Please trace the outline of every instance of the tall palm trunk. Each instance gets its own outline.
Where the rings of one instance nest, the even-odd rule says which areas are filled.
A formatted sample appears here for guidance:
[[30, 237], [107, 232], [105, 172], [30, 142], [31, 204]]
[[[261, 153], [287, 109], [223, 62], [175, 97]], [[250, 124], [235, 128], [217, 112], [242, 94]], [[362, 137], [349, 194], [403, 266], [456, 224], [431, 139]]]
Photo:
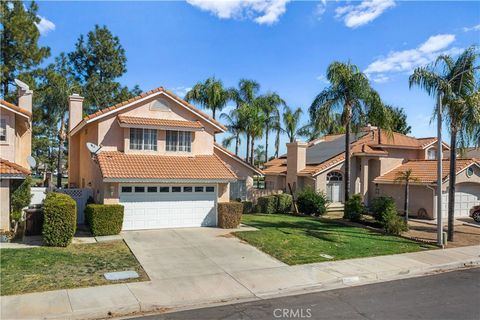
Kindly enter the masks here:
[[268, 142], [269, 126], [267, 122], [265, 130], [265, 162], [269, 161], [268, 160]]
[[350, 143], [351, 121], [351, 108], [352, 107], [348, 106], [346, 107], [347, 111], [347, 117], [345, 127], [346, 131], [345, 136], [345, 183], [344, 187], [346, 189], [344, 190], [345, 196], [345, 202], [349, 199], [350, 189]]
[[239, 133], [237, 130], [236, 134], [235, 143], [235, 155], [239, 156], [238, 155], [239, 149], [239, 144], [240, 140], [239, 137]]
[[65, 130], [65, 120], [63, 115], [61, 119], [60, 129], [58, 134], [59, 142], [57, 160], [57, 188], [61, 188], [62, 186], [62, 162], [63, 148], [66, 137]]
[[[212, 117], [215, 121], [216, 119], [216, 108], [212, 108]], [[214, 141], [215, 142], [216, 142], [216, 138], [215, 134], [213, 135]]]
[[408, 217], [409, 199], [409, 182], [407, 179], [405, 187], [405, 200], [404, 204], [405, 220], [408, 224]]
[[253, 136], [252, 135], [251, 142], [251, 153], [250, 164], [254, 165], [254, 144], [255, 144], [254, 142], [255, 140]]
[[450, 159], [449, 178], [448, 201], [448, 228], [447, 241], [454, 241], [454, 223], [455, 201], [455, 195], [456, 173], [456, 150], [457, 130], [457, 126], [453, 125], [451, 133], [450, 152]]
[[276, 132], [275, 149], [275, 158], [278, 158], [279, 156], [280, 139], [280, 128], [277, 128]]
[[249, 158], [250, 142], [250, 136], [247, 132], [246, 137], [246, 156], [245, 161], [248, 162], [249, 162]]

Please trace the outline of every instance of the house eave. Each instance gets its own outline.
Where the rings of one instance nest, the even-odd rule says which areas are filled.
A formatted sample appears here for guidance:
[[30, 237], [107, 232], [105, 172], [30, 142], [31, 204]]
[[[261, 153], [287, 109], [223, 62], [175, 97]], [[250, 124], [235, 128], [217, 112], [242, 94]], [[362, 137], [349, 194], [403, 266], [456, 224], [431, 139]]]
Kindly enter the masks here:
[[103, 178], [103, 182], [114, 183], [193, 183], [191, 184], [198, 183], [226, 183], [235, 181], [236, 179], [232, 177], [231, 179], [187, 179], [183, 178], [179, 179], [151, 178], [110, 178], [106, 177], [108, 178]]

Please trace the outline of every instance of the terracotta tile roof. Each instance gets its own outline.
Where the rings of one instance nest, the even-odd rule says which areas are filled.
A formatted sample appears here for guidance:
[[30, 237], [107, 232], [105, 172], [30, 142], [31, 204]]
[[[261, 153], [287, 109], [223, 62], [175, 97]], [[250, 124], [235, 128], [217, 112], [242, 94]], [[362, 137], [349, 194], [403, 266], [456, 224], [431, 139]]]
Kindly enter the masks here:
[[287, 159], [282, 157], [283, 158], [276, 158], [269, 161], [264, 164], [265, 168], [263, 169], [263, 173], [266, 174], [274, 175], [285, 174], [287, 173]]
[[[412, 171], [412, 177], [419, 179], [417, 183], [436, 184], [437, 174], [437, 160], [411, 160], [397, 167], [381, 176], [376, 178], [373, 182], [382, 182], [393, 183], [399, 173], [411, 169]], [[472, 159], [457, 159], [456, 166], [456, 171], [457, 173], [469, 166], [477, 162]], [[442, 173], [442, 178], [443, 180], [447, 179], [449, 172], [450, 160], [443, 160]]]
[[158, 126], [167, 127], [171, 127], [192, 128], [199, 129], [203, 128], [202, 124], [198, 121], [189, 121], [179, 120], [163, 119], [149, 118], [139, 117], [135, 117], [123, 115], [118, 115], [117, 117], [119, 122], [122, 123], [135, 125]]
[[317, 165], [310, 165], [308, 166], [304, 169], [300, 171], [300, 174], [309, 174], [314, 175], [320, 173], [325, 170], [331, 167], [343, 162], [345, 159], [345, 155], [346, 154], [342, 153], [338, 155], [337, 155], [332, 158]]
[[30, 170], [24, 167], [12, 162], [0, 158], [0, 175], [25, 175], [30, 174]]
[[118, 179], [161, 179], [172, 180], [176, 179], [193, 180], [233, 180], [237, 178], [236, 176], [218, 156], [214, 155], [180, 156], [167, 156], [140, 154], [126, 154], [122, 152], [112, 151], [99, 152], [97, 156], [98, 161], [103, 178]]
[[96, 112], [85, 117], [77, 126], [81, 125], [87, 121], [94, 119], [113, 110], [115, 110], [130, 103], [134, 102], [147, 97], [151, 95], [156, 93], [163, 92], [171, 96], [187, 107], [189, 109], [199, 114], [204, 118], [208, 120], [216, 125], [226, 131], [228, 129], [220, 123], [215, 120], [205, 113], [199, 110], [170, 91], [167, 90], [162, 87], [158, 87], [158, 88], [145, 92], [140, 95], [119, 103], [110, 107], [99, 110]]
[[32, 117], [32, 113], [29, 111], [13, 104], [2, 99], [0, 99], [0, 105], [1, 105], [14, 110], [30, 118]]
[[227, 149], [217, 143], [214, 143], [214, 147], [226, 153], [233, 158], [237, 159], [240, 162], [246, 166], [250, 168], [254, 171], [262, 175], [263, 175], [263, 171], [258, 168], [245, 161], [245, 160], [238, 156], [234, 153]]

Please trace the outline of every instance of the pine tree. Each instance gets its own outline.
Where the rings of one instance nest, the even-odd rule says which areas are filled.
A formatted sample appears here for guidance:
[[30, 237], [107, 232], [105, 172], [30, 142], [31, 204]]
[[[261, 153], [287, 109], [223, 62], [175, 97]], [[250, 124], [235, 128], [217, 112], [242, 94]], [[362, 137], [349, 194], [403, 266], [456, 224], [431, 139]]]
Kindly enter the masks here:
[[50, 47], [38, 47], [38, 41], [40, 34], [37, 28], [36, 24], [41, 21], [37, 14], [38, 7], [33, 1], [28, 8], [22, 1], [1, 1], [0, 6], [0, 22], [2, 26], [0, 30], [1, 47], [0, 54], [0, 93], [6, 99], [15, 102], [15, 96], [11, 87], [14, 83], [14, 79], [23, 73], [30, 72], [34, 70], [44, 59], [50, 56]]

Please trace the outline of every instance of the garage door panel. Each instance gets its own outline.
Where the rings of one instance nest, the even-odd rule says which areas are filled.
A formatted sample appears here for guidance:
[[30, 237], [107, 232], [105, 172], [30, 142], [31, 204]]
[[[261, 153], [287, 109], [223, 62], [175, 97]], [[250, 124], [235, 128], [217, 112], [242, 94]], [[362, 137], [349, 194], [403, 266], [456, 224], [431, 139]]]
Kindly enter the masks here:
[[[468, 216], [471, 208], [476, 205], [480, 205], [480, 185], [473, 183], [464, 183], [456, 186], [455, 199], [455, 217], [464, 217]], [[445, 218], [448, 214], [448, 192], [443, 194], [442, 213]]]
[[156, 193], [120, 193], [120, 203], [124, 205], [125, 211], [123, 230], [150, 229], [163, 228], [186, 227], [216, 226], [216, 192], [195, 192], [162, 193], [158, 192]]

